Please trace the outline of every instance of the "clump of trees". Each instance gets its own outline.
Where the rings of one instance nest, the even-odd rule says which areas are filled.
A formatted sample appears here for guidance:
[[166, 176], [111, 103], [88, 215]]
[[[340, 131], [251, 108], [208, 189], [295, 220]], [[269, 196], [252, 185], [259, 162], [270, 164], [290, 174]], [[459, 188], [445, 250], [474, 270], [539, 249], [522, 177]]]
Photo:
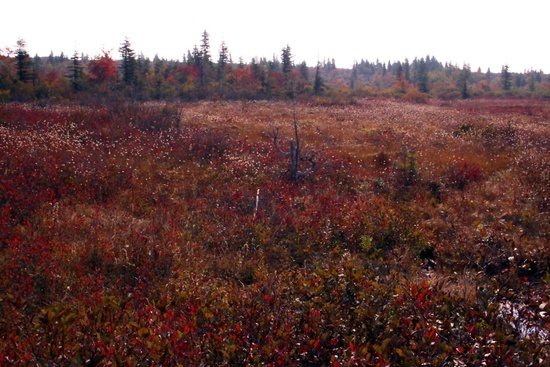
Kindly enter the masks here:
[[50, 55], [46, 57], [38, 56], [30, 57], [25, 40], [18, 40], [14, 51], [8, 47], [0, 51], [0, 100], [17, 101], [47, 99], [85, 99], [99, 96], [148, 100], [247, 99], [275, 99], [322, 95], [334, 98], [360, 97], [369, 95], [401, 98], [418, 92], [428, 97], [448, 99], [506, 95], [550, 98], [550, 76], [541, 71], [527, 70], [522, 73], [511, 73], [507, 64], [497, 73], [471, 70], [467, 63], [461, 67], [440, 61], [430, 55], [412, 60], [388, 62], [362, 60], [355, 63], [351, 69], [336, 68], [335, 59], [319, 61], [315, 67], [309, 66], [304, 62], [296, 63], [289, 44], [283, 48], [279, 56], [254, 58], [247, 63], [242, 58], [235, 62], [226, 43], [220, 44], [216, 60], [212, 55], [208, 32], [203, 31], [199, 44], [186, 52], [181, 60], [167, 60], [156, 55], [152, 60], [135, 51], [129, 39], [125, 38], [116, 55], [104, 50], [94, 57], [75, 52], [72, 57]]

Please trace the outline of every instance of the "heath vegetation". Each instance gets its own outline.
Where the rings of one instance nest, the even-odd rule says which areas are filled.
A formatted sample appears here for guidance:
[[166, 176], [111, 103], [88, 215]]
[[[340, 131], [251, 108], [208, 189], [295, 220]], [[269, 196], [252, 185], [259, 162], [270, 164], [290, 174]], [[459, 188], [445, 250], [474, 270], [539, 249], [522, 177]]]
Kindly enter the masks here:
[[[126, 102], [95, 104], [1, 104], [0, 114], [0, 364], [19, 366], [58, 365], [113, 366], [241, 365], [424, 366], [537, 366], [550, 359], [549, 276], [550, 105], [544, 100], [507, 99], [444, 101], [426, 98], [419, 92], [402, 100], [358, 98], [349, 103], [321, 97], [293, 102], [269, 101]], [[288, 157], [281, 154], [273, 139], [285, 153], [297, 125], [306, 174], [290, 177]]]

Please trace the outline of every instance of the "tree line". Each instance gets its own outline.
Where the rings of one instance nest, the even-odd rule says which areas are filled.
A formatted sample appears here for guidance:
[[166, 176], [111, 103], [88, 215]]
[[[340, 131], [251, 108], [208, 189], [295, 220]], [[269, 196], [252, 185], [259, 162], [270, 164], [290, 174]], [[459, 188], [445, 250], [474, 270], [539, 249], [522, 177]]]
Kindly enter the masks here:
[[124, 98], [142, 100], [256, 99], [274, 99], [309, 96], [347, 97], [373, 95], [401, 97], [414, 93], [426, 96], [447, 99], [507, 95], [550, 98], [550, 76], [540, 71], [530, 70], [519, 73], [511, 73], [507, 64], [499, 72], [472, 70], [467, 63], [461, 67], [447, 63], [442, 63], [430, 55], [412, 60], [382, 62], [363, 60], [355, 63], [351, 69], [337, 68], [334, 59], [319, 61], [313, 68], [304, 62], [296, 63], [289, 44], [282, 48], [280, 54], [268, 59], [264, 57], [253, 58], [246, 64], [242, 58], [235, 62], [224, 41], [219, 47], [217, 59], [213, 59], [208, 32], [204, 31], [198, 44], [184, 54], [181, 60], [166, 60], [156, 55], [152, 61], [141, 54], [137, 54], [128, 38], [124, 39], [118, 50], [118, 58], [105, 50], [93, 58], [76, 52], [69, 58], [66, 54], [30, 57], [23, 39], [18, 40], [14, 51], [8, 48], [0, 52], [0, 101], [23, 101], [49, 99]]

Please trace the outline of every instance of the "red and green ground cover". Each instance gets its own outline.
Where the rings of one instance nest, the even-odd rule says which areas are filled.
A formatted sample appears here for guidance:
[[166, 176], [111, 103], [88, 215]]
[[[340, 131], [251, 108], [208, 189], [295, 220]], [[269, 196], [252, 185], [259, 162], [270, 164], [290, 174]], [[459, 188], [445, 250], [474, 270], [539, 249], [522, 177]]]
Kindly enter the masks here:
[[0, 104], [0, 365], [27, 366], [200, 366], [213, 365], [322, 366], [502, 366], [540, 365], [550, 358], [549, 275], [550, 103], [536, 100], [480, 100], [419, 104], [367, 98], [348, 105], [316, 101], [298, 102], [296, 112], [304, 150], [319, 151], [314, 173], [294, 182], [289, 180], [286, 159], [274, 148], [271, 133], [278, 127], [281, 139], [293, 136], [293, 104], [284, 102], [131, 103], [105, 106]]

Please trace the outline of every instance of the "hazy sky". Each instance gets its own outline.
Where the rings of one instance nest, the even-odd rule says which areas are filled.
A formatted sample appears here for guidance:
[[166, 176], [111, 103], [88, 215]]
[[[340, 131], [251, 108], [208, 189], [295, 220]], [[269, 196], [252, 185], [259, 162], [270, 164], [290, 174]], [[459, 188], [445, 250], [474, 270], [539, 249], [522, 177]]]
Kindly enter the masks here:
[[200, 45], [202, 32], [206, 30], [210, 36], [211, 53], [216, 60], [220, 43], [224, 40], [235, 62], [241, 57], [248, 63], [254, 56], [271, 58], [275, 54], [280, 58], [281, 49], [289, 44], [296, 64], [305, 61], [312, 67], [319, 60], [335, 58], [337, 67], [350, 67], [354, 62], [363, 59], [385, 62], [432, 55], [442, 62], [450, 62], [459, 66], [469, 62], [472, 69], [499, 71], [504, 64], [508, 64], [511, 71], [520, 72], [532, 68], [550, 73], [550, 0], [524, 0], [520, 1], [498, 0], [375, 0], [354, 1], [350, 0], [315, 1], [303, 0], [229, 0], [183, 1], [171, 0], [139, 1], [101, 0], [76, 2], [72, 0], [27, 0], [23, 1], [5, 1], [1, 7], [3, 15], [0, 24], [0, 49], [14, 46], [20, 37], [27, 42], [27, 50], [32, 55], [46, 56], [50, 53], [72, 55], [75, 50], [95, 57], [103, 49], [112, 51], [112, 56], [118, 58], [118, 48], [127, 36], [135, 51], [151, 58], [156, 54], [167, 59], [179, 59], [195, 45]]

